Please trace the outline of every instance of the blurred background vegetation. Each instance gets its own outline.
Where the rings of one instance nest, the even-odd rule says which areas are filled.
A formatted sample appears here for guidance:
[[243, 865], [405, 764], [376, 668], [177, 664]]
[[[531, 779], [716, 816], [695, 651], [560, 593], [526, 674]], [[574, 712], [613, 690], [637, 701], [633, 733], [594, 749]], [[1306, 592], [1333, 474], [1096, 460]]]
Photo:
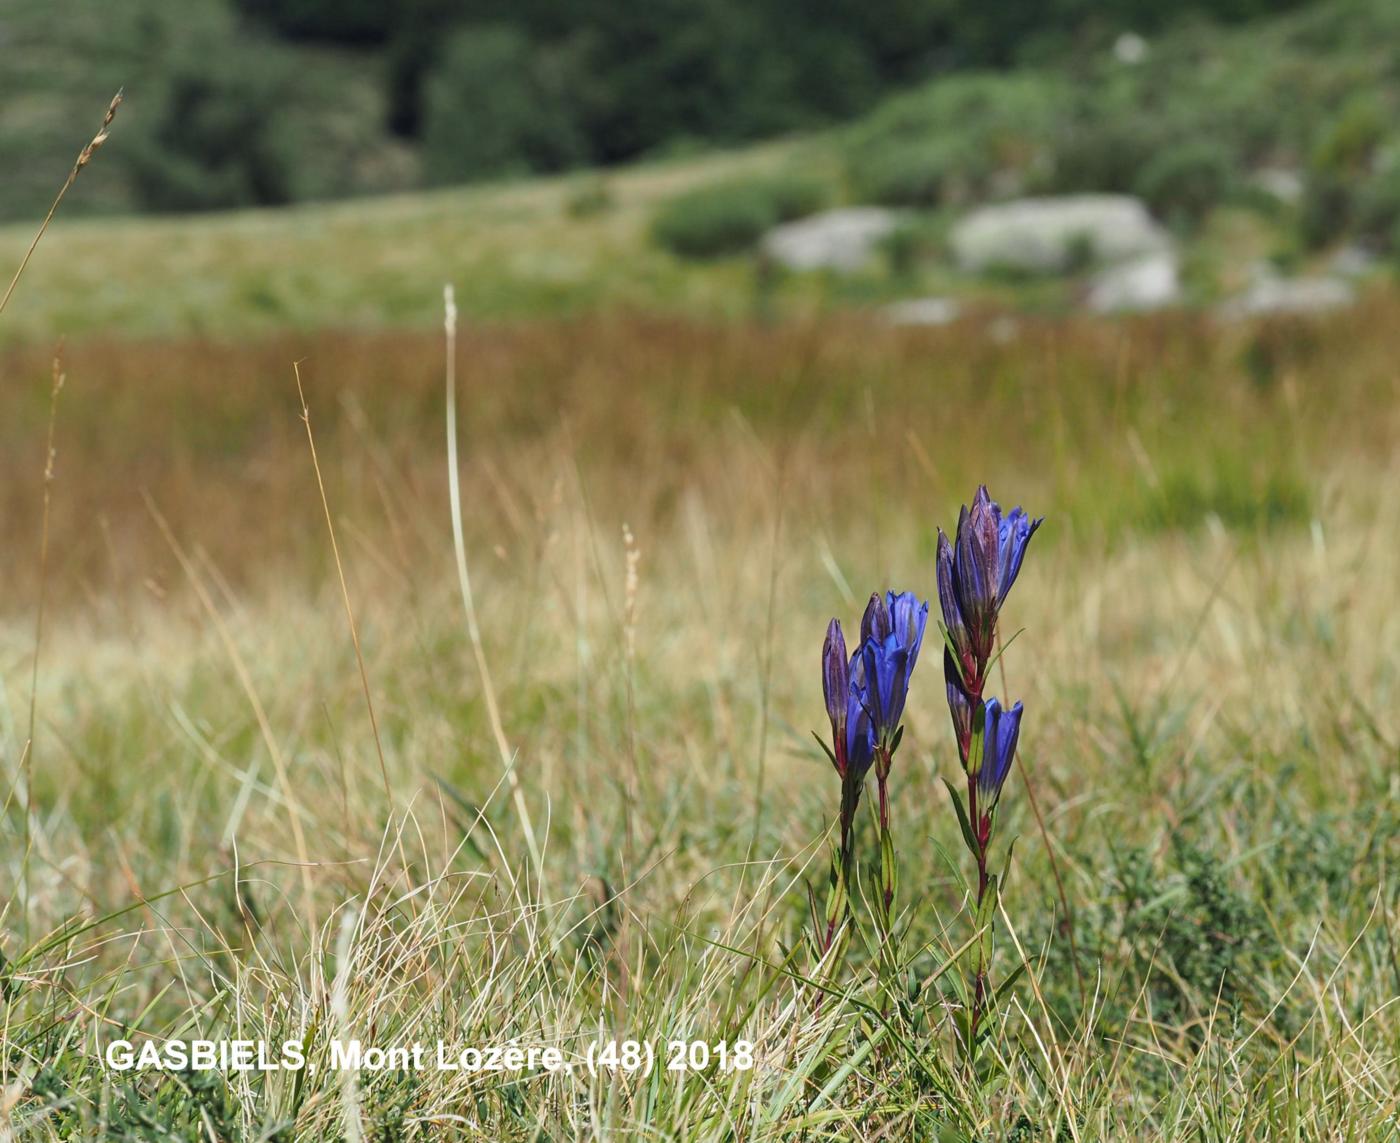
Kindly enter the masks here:
[[0, 215], [20, 219], [41, 211], [69, 161], [74, 129], [123, 82], [129, 86], [129, 137], [105, 178], [78, 188], [69, 209], [183, 211], [284, 203], [608, 164], [796, 132], [870, 115], [849, 143], [853, 191], [877, 200], [922, 205], [1008, 186], [1007, 175], [1036, 187], [1134, 191], [1193, 216], [1222, 196], [1245, 192], [1250, 172], [1263, 166], [1297, 166], [1313, 201], [1307, 233], [1340, 219], [1390, 237], [1400, 185], [1394, 120], [1400, 9], [1389, 0], [1207, 0], [1167, 5], [1140, 0], [1011, 0], [991, 6], [970, 0], [831, 0], [800, 16], [779, 0], [705, 0], [701, 3], [527, 0], [190, 0], [186, 3], [4, 0], [0, 11]]

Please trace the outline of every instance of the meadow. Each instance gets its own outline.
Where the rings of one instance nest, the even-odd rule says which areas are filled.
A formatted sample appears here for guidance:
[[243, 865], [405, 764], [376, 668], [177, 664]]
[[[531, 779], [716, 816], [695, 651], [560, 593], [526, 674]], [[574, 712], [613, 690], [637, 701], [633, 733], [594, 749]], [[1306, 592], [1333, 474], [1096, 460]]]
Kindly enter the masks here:
[[[1327, 320], [1224, 326], [1192, 313], [1110, 322], [1056, 316], [900, 331], [853, 313], [764, 321], [611, 307], [575, 316], [464, 322], [456, 345], [463, 572], [454, 553], [441, 328], [181, 329], [78, 330], [62, 351], [51, 482], [44, 480], [55, 348], [29, 325], [1, 351], [0, 751], [5, 773], [0, 917], [0, 1131], [6, 1138], [215, 1139], [1393, 1139], [1400, 1128], [1397, 755], [1398, 299], [1384, 289]], [[947, 961], [969, 939], [955, 818], [941, 780], [959, 772], [933, 652], [915, 673], [891, 787], [908, 1000], [893, 1018], [871, 999], [868, 950], [856, 939], [835, 985], [812, 968], [805, 883], [823, 883], [840, 785], [810, 733], [825, 726], [818, 658], [829, 617], [852, 626], [873, 589], [934, 594], [934, 542], [980, 483], [1045, 518], [1008, 607], [1000, 692], [1026, 701], [1019, 766], [1004, 795], [1002, 831], [1018, 838], [1003, 893], [992, 978], [1011, 981], [975, 1069], [957, 1051]], [[611, 1038], [751, 1042], [753, 1068], [587, 1074], [331, 1070], [330, 1041], [555, 1047], [573, 1058]], [[101, 1059], [113, 1038], [296, 1040], [315, 1071], [115, 1073]], [[45, 296], [45, 275], [96, 271], [64, 256], [21, 286]], [[425, 316], [440, 303], [427, 274], [412, 293]], [[104, 241], [88, 221], [63, 241]], [[292, 364], [300, 361], [313, 455]], [[861, 815], [862, 877], [874, 835]]]

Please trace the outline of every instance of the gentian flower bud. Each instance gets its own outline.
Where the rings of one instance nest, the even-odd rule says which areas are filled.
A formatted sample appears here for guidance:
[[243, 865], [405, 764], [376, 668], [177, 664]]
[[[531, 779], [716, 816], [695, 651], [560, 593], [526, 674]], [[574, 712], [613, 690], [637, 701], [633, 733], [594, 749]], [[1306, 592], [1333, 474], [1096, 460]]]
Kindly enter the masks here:
[[845, 768], [843, 758], [849, 695], [849, 678], [847, 654], [843, 632], [839, 620], [833, 618], [829, 625], [822, 652], [823, 691], [827, 711], [832, 727], [833, 737], [839, 772]]
[[944, 656], [944, 669], [947, 698], [962, 766], [966, 769], [968, 765], [968, 757], [972, 739], [972, 730], [975, 702], [964, 688], [958, 668], [949, 649], [945, 647]]
[[890, 612], [886, 598], [878, 593], [873, 593], [862, 618], [861, 633], [862, 644], [871, 640], [882, 641], [892, 632]]
[[980, 671], [990, 658], [999, 610], [1018, 574], [1029, 541], [1044, 519], [1030, 519], [1019, 506], [1003, 518], [1001, 510], [984, 485], [979, 487], [971, 509], [963, 507], [951, 551], [940, 541], [938, 566], [940, 598], [945, 624], [953, 639], [966, 676]]
[[1023, 705], [1019, 700], [1010, 710], [1003, 710], [998, 699], [993, 697], [986, 700], [981, 767], [977, 777], [979, 792], [984, 801], [983, 812], [988, 814], [995, 805], [1010, 771], [1017, 744]]
[[969, 673], [975, 668], [969, 634], [958, 599], [955, 572], [955, 561], [953, 546], [948, 537], [940, 528], [938, 532], [936, 567], [938, 595], [943, 618], [943, 623], [957, 656], [956, 661], [963, 673]]
[[865, 668], [860, 649], [848, 660], [843, 631], [839, 620], [831, 619], [822, 651], [823, 694], [832, 730], [832, 758], [838, 773], [844, 778], [849, 773], [856, 778], [862, 777], [873, 762], [874, 736], [868, 704]]

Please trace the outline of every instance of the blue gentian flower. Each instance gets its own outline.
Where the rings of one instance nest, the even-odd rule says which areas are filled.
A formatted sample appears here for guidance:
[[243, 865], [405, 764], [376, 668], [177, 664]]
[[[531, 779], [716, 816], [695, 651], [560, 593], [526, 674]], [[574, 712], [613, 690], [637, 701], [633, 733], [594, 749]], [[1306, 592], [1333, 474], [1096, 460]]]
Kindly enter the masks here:
[[883, 744], [890, 745], [898, 728], [907, 696], [908, 665], [908, 652], [897, 644], [892, 636], [880, 641], [870, 640], [861, 645], [861, 656], [868, 683], [867, 706], [877, 739]]
[[873, 595], [866, 611], [862, 626], [864, 637], [858, 653], [867, 687], [867, 706], [876, 739], [886, 747], [892, 746], [902, 718], [910, 680], [918, 656], [927, 619], [928, 604], [910, 593], [890, 593], [884, 597]]
[[849, 665], [849, 682], [845, 736], [848, 771], [859, 780], [867, 773], [874, 761], [876, 741], [876, 731], [870, 714], [866, 667], [859, 647]]
[[987, 813], [994, 807], [1011, 768], [1016, 749], [1023, 706], [1019, 700], [1010, 710], [1004, 710], [997, 698], [991, 697], [985, 701], [985, 710], [981, 766], [977, 776], [979, 792], [984, 801], [982, 810]]
[[937, 559], [937, 581], [943, 619], [964, 677], [978, 677], [990, 657], [998, 613], [1018, 575], [1029, 540], [1044, 518], [1031, 519], [1019, 505], [1005, 516], [984, 485], [978, 488], [971, 509], [963, 506], [954, 541], [939, 531]]
[[[1019, 574], [1026, 549], [1031, 537], [1043, 522], [1043, 518], [1033, 519], [1018, 505], [1007, 515], [1000, 519], [998, 532], [999, 562], [997, 607], [1001, 606]], [[985, 495], [985, 485], [980, 491]], [[997, 505], [993, 503], [993, 510], [997, 510]]]
[[892, 632], [899, 644], [908, 652], [906, 676], [912, 674], [920, 649], [928, 617], [928, 603], [918, 599], [913, 592], [898, 593], [890, 592], [887, 596]]

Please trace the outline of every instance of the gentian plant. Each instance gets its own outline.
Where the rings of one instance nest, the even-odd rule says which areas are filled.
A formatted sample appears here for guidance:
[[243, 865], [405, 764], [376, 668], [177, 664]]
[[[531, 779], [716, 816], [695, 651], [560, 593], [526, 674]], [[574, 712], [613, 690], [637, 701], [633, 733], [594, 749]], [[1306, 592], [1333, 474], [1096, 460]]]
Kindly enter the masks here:
[[[974, 1061], [991, 995], [989, 973], [999, 877], [990, 870], [997, 808], [1015, 758], [1023, 710], [1020, 701], [1008, 707], [987, 692], [990, 669], [997, 660], [1000, 610], [1019, 573], [1029, 541], [1041, 524], [1018, 507], [1005, 514], [982, 485], [969, 508], [963, 507], [954, 539], [938, 532], [936, 574], [944, 649], [945, 687], [965, 782], [964, 792], [948, 783], [967, 848], [977, 865], [977, 879], [973, 910], [977, 933], [964, 946], [972, 964], [964, 986], [960, 1030], [969, 1060]], [[872, 595], [862, 620], [859, 645], [849, 654], [840, 621], [831, 620], [822, 651], [823, 688], [831, 731], [831, 746], [822, 743], [841, 780], [839, 840], [832, 867], [826, 912], [810, 897], [814, 943], [821, 961], [834, 968], [841, 954], [830, 955], [851, 919], [857, 868], [855, 845], [856, 816], [868, 772], [874, 770], [878, 791], [876, 818], [880, 848], [878, 886], [869, 899], [878, 940], [876, 951], [884, 1012], [900, 999], [895, 985], [899, 972], [894, 926], [898, 859], [890, 827], [890, 780], [894, 757], [903, 736], [903, 716], [928, 617], [928, 604], [909, 592]]]
[[816, 904], [812, 903], [815, 942], [822, 957], [831, 950], [842, 922], [848, 914], [854, 855], [853, 838], [855, 818], [867, 774], [873, 762], [875, 744], [867, 703], [864, 667], [860, 649], [848, 659], [843, 629], [838, 619], [831, 619], [822, 651], [823, 691], [833, 738], [830, 747], [822, 743], [842, 783], [839, 819], [840, 841], [833, 863], [827, 907], [824, 918], [818, 914]]
[[949, 784], [965, 842], [978, 868], [974, 918], [981, 934], [972, 950], [972, 978], [963, 1028], [964, 1042], [970, 1057], [974, 1055], [989, 996], [989, 969], [992, 947], [992, 923], [997, 903], [998, 877], [988, 870], [998, 804], [1015, 756], [1023, 708], [1019, 701], [1007, 709], [998, 698], [986, 695], [989, 671], [996, 658], [997, 628], [1001, 608], [1018, 575], [1028, 543], [1043, 521], [1031, 518], [1019, 507], [1004, 515], [984, 485], [978, 489], [971, 508], [963, 507], [953, 541], [940, 530], [937, 553], [937, 579], [945, 646], [944, 667], [947, 698], [966, 784], [965, 797]]
[[890, 835], [888, 782], [893, 759], [902, 737], [901, 718], [927, 620], [928, 605], [909, 593], [872, 594], [861, 623], [861, 642], [848, 659], [842, 626], [837, 618], [830, 621], [822, 653], [823, 690], [832, 733], [831, 747], [823, 745], [841, 780], [838, 852], [833, 861], [830, 893], [824, 919], [812, 905], [817, 948], [824, 957], [830, 950], [842, 921], [848, 914], [853, 883], [855, 817], [868, 772], [874, 766], [878, 788], [878, 819], [881, 838], [881, 885], [876, 909], [882, 933], [887, 932], [897, 878]]

